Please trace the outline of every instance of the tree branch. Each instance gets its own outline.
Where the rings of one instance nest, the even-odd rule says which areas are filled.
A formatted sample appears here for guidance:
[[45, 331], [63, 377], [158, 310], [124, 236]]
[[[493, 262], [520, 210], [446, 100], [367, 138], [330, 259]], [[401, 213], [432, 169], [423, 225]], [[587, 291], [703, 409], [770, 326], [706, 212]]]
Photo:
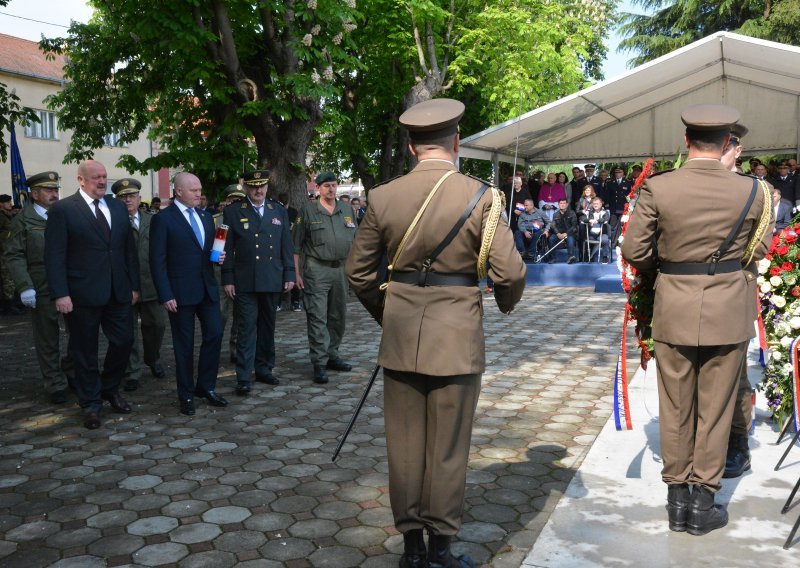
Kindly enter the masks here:
[[440, 71], [439, 69], [438, 58], [436, 53], [434, 36], [432, 26], [429, 21], [426, 25], [426, 43], [429, 61], [431, 62], [431, 71], [433, 75], [438, 76]]
[[418, 54], [421, 72], [426, 75], [430, 75], [426, 64], [425, 57], [418, 27], [416, 23], [416, 19], [411, 9], [411, 14], [413, 33]]

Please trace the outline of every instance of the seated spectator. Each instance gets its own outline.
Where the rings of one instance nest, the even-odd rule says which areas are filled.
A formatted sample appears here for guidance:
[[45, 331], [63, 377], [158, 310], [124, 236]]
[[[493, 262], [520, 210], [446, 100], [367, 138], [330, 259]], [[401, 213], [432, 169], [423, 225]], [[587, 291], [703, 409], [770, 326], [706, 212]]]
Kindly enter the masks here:
[[[555, 213], [549, 228], [549, 246], [552, 248], [556, 246], [559, 241], [566, 239], [567, 243], [568, 264], [573, 264], [576, 260], [576, 238], [578, 231], [578, 221], [576, 213], [568, 207], [568, 203], [566, 199], [559, 200], [559, 210]], [[585, 188], [592, 188], [588, 184]]]
[[566, 193], [563, 184], [558, 183], [556, 174], [551, 172], [547, 176], [547, 182], [544, 183], [539, 191], [538, 200], [539, 209], [547, 216], [548, 221], [552, 220], [553, 215], [558, 208], [558, 202], [562, 199], [566, 199]]
[[773, 203], [775, 214], [775, 226], [774, 233], [777, 233], [791, 224], [793, 213], [793, 204], [780, 196], [782, 195], [780, 188], [774, 188], [772, 191]]
[[592, 202], [595, 197], [597, 197], [594, 187], [592, 185], [588, 185], [583, 188], [582, 194], [578, 201], [576, 212], [579, 218], [585, 217], [592, 208]]
[[[608, 264], [611, 255], [608, 231], [608, 223], [610, 218], [610, 214], [608, 210], [604, 209], [602, 201], [599, 197], [595, 197], [592, 202], [592, 208], [589, 212], [586, 218], [586, 222], [588, 230], [588, 239], [595, 241], [600, 240], [600, 254], [603, 264]], [[590, 250], [590, 256], [593, 251]], [[591, 261], [591, 257], [587, 260]]]
[[543, 236], [547, 236], [548, 221], [541, 211], [536, 210], [532, 199], [526, 199], [524, 203], [524, 209], [517, 218], [517, 229], [514, 234], [515, 243], [517, 249], [525, 260], [535, 258], [539, 239]]

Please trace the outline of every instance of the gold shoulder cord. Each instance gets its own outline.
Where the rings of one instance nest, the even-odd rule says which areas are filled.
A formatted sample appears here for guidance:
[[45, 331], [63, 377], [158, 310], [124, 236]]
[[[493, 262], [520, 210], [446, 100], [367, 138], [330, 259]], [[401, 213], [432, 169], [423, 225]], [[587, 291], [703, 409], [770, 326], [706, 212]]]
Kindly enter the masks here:
[[747, 260], [742, 264], [747, 267], [752, 260], [755, 250], [769, 228], [773, 206], [769, 188], [763, 180], [757, 180], [762, 191], [764, 199], [764, 206], [755, 232], [745, 248], [743, 259]]
[[490, 211], [484, 231], [477, 263], [477, 272], [479, 280], [487, 277], [488, 259], [489, 253], [498, 224], [504, 208], [504, 196], [497, 188], [491, 187], [492, 195], [492, 203]]
[[415, 228], [418, 222], [431, 200], [443, 183], [448, 177], [456, 172], [456, 170], [448, 170], [439, 180], [433, 188], [418, 211], [411, 224], [406, 231], [396, 250], [391, 263], [387, 266], [388, 272], [387, 280], [378, 287], [381, 291], [385, 291], [388, 287], [394, 267], [411, 234]]

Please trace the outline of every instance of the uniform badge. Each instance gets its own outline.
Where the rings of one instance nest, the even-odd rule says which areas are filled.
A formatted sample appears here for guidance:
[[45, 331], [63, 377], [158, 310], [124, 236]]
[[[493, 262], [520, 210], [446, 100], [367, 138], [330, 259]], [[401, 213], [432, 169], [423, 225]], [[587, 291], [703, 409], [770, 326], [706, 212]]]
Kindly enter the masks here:
[[273, 208], [272, 204], [267, 204], [267, 208], [271, 210], [273, 209]]
[[273, 218], [272, 220], [272, 224], [280, 226], [282, 224], [281, 220], [277, 218]]
[[348, 228], [355, 228], [356, 226], [353, 222], [352, 217], [345, 216], [344, 219], [345, 226]]
[[249, 220], [245, 218], [241, 219], [240, 220], [240, 221], [243, 225], [243, 229], [246, 230], [250, 229], [249, 228]]

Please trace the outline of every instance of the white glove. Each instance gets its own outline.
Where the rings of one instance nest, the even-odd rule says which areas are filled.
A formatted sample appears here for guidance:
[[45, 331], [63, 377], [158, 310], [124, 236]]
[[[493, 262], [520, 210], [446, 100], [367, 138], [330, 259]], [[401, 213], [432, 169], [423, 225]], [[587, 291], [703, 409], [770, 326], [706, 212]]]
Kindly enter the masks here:
[[30, 308], [36, 308], [36, 293], [35, 289], [29, 289], [21, 292], [20, 297], [22, 304]]

